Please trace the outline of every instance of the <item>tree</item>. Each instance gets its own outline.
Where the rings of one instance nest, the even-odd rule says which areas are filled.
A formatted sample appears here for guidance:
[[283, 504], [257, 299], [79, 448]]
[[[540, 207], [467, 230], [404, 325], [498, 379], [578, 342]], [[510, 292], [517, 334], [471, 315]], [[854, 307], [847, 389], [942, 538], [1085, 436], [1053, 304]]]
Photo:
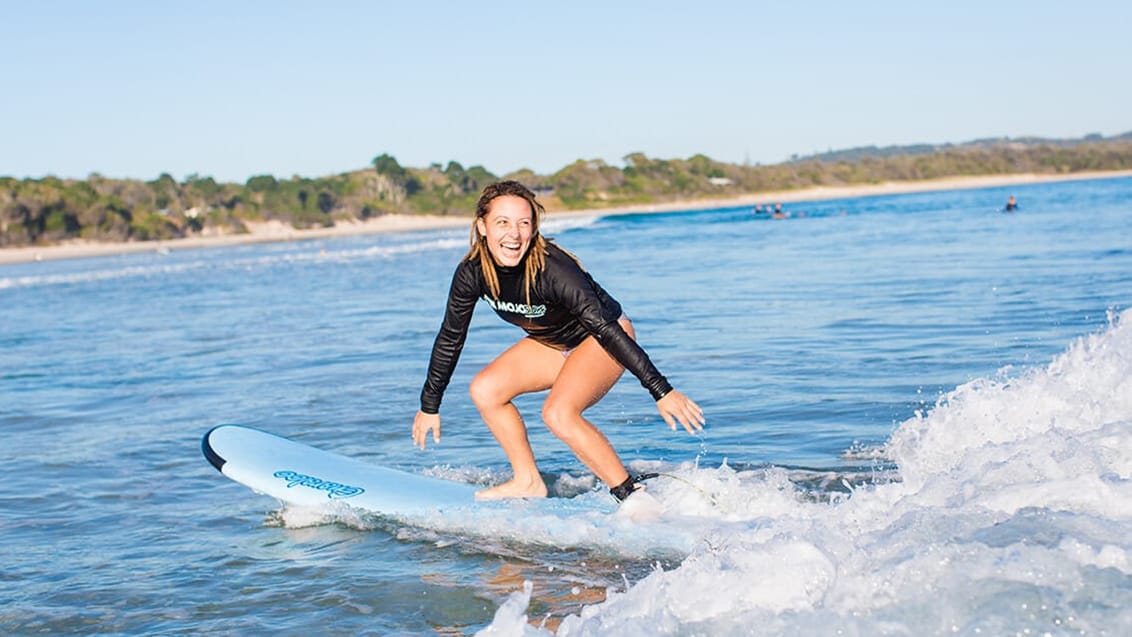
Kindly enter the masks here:
[[378, 174], [385, 175], [399, 182], [405, 179], [407, 171], [400, 165], [394, 157], [388, 154], [383, 154], [374, 158], [372, 162], [375, 169]]
[[256, 175], [248, 179], [246, 183], [246, 187], [253, 192], [263, 192], [272, 190], [278, 187], [278, 182], [274, 176], [270, 175]]

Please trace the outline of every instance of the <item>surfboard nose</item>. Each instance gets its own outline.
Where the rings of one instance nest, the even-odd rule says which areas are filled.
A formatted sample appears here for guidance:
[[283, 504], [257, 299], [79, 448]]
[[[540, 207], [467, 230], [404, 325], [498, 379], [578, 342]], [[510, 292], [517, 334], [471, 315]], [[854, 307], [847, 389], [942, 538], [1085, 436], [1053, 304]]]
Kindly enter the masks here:
[[209, 462], [213, 466], [219, 471], [223, 472], [223, 465], [227, 462], [215, 449], [211, 443], [211, 436], [218, 430], [230, 425], [219, 425], [206, 432], [202, 438], [201, 445], [203, 455]]

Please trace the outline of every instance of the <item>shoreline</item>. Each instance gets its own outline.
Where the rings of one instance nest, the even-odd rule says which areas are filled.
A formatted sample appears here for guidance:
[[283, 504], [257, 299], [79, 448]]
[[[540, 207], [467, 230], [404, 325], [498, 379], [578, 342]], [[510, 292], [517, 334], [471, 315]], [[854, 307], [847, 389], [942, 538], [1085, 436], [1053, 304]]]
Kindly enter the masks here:
[[[390, 214], [372, 220], [341, 223], [332, 227], [300, 230], [277, 221], [247, 223], [249, 233], [205, 236], [169, 240], [110, 243], [74, 241], [57, 245], [10, 248], [0, 248], [0, 265], [140, 253], [304, 240], [467, 226], [471, 220], [465, 216], [410, 215]], [[547, 211], [546, 217], [599, 216], [701, 210], [762, 204], [786, 203], [951, 190], [962, 190], [1001, 186], [1089, 180], [1132, 176], [1132, 171], [1104, 171], [1051, 175], [1028, 173], [1023, 174], [968, 177], [952, 177], [933, 180], [890, 182], [876, 184], [832, 187], [822, 186], [798, 190], [767, 192], [734, 197], [568, 211]]]

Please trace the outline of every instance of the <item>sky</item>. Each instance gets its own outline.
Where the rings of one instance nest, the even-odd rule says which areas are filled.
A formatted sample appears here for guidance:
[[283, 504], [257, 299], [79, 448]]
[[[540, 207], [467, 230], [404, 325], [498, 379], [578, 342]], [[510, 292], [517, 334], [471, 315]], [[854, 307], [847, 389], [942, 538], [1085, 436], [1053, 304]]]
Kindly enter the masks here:
[[418, 0], [353, 2], [0, 0], [0, 176], [154, 178], [163, 173], [241, 183], [256, 175], [320, 177], [365, 168], [380, 154], [390, 154], [404, 166], [481, 165], [499, 176], [524, 168], [548, 175], [582, 158], [622, 166], [624, 156], [637, 152], [664, 160], [703, 154], [728, 163], [770, 164], [811, 153], [869, 145], [960, 142], [987, 137], [1115, 135], [1132, 130], [1132, 1], [1056, 1], [723, 1], [485, 2]]

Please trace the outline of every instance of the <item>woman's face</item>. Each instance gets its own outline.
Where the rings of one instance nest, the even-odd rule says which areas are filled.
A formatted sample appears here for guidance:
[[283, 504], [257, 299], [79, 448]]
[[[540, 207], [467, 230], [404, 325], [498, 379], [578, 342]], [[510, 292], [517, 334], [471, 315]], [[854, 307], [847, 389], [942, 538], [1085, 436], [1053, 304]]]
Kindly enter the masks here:
[[525, 199], [511, 195], [505, 195], [493, 199], [488, 206], [488, 213], [476, 221], [480, 234], [485, 237], [487, 247], [495, 262], [500, 266], [511, 267], [518, 265], [530, 245], [534, 230], [531, 207]]

